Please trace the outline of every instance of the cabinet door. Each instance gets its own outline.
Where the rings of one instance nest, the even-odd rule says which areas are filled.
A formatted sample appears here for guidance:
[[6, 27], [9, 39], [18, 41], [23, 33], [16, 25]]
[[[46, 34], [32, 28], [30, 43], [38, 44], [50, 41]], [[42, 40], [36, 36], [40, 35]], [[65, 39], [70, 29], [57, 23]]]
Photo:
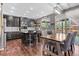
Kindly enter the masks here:
[[13, 17], [14, 23], [14, 27], [19, 27], [20, 26], [20, 22], [18, 21], [20, 21], [18, 17]]
[[13, 18], [12, 16], [7, 16], [6, 19], [6, 26], [8, 27], [12, 27], [14, 25]]
[[7, 33], [6, 36], [7, 40], [12, 39], [12, 33]]
[[19, 21], [19, 17], [9, 16], [7, 16], [6, 19], [6, 26], [9, 27], [19, 27], [20, 22]]
[[23, 27], [27, 27], [27, 23], [28, 19], [26, 18], [21, 18], [21, 26]]
[[7, 38], [7, 40], [12, 40], [16, 39], [21, 38], [21, 36], [19, 32], [8, 32], [6, 36]]

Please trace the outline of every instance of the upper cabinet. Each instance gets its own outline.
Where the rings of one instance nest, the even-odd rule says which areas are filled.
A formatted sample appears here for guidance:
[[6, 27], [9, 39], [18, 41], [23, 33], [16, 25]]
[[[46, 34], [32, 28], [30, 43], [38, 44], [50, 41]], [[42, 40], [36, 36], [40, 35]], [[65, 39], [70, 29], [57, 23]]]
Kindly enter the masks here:
[[26, 18], [21, 18], [21, 27], [33, 27], [35, 23], [35, 20], [30, 19]]
[[27, 23], [28, 19], [26, 18], [21, 18], [21, 27], [27, 27]]
[[6, 27], [20, 27], [20, 18], [19, 17], [11, 16], [4, 16], [6, 19]]

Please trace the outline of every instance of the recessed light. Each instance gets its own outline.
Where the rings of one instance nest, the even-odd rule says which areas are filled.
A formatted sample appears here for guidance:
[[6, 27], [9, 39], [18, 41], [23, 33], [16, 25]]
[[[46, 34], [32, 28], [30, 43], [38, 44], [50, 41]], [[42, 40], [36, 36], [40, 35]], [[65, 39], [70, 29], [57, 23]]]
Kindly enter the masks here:
[[23, 15], [26, 16], [26, 14]]
[[11, 7], [12, 10], [15, 10], [15, 7]]
[[26, 11], [26, 13], [30, 13], [30, 11]]
[[15, 11], [11, 10], [10, 12], [13, 13]]
[[33, 10], [32, 6], [30, 9], [31, 10]]

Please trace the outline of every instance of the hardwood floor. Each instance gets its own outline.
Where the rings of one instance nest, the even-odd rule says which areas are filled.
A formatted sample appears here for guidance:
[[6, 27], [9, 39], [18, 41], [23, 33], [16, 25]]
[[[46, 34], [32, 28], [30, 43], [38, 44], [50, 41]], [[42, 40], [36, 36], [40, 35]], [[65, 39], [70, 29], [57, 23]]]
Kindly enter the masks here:
[[21, 40], [20, 39], [16, 39], [16, 40], [7, 41], [6, 45], [6, 49], [4, 51], [0, 51], [0, 55], [3, 56], [33, 56], [40, 55], [39, 52], [40, 54], [40, 49], [39, 48], [40, 44], [39, 43], [37, 48], [37, 46], [28, 47], [21, 45]]
[[[0, 51], [0, 55], [3, 56], [41, 56], [41, 50], [42, 52], [41, 46], [43, 46], [39, 43], [38, 42], [37, 46], [31, 45], [33, 46], [29, 47], [22, 45], [21, 40], [20, 39], [16, 39], [16, 40], [7, 41], [6, 48], [4, 51]], [[75, 56], [79, 56], [79, 46], [75, 45], [75, 50], [73, 55]]]
[[79, 56], [79, 46], [77, 45], [75, 45], [75, 50], [73, 55], [75, 56]]

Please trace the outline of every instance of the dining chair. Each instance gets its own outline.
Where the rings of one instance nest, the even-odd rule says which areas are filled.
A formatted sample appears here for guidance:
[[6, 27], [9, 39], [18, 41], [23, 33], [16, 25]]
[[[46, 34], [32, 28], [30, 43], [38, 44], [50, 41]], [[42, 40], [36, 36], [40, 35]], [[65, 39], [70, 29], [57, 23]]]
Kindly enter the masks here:
[[75, 41], [75, 39], [77, 32], [72, 32], [72, 37], [71, 44], [71, 48], [72, 54], [75, 49], [74, 45]]
[[[65, 56], [68, 55], [70, 55], [71, 45], [71, 41], [72, 37], [71, 33], [68, 33], [66, 38], [63, 42], [63, 43], [64, 44], [60, 43], [60, 47], [61, 51], [63, 51]], [[58, 51], [56, 47], [55, 48], [56, 53]]]
[[[55, 43], [54, 45], [55, 41], [54, 43], [50, 40], [46, 42], [45, 42], [44, 46], [44, 50], [47, 50], [51, 52], [52, 54], [52, 51], [54, 47]], [[48, 53], [46, 55], [43, 51], [43, 55], [47, 56], [51, 56], [52, 55]]]
[[47, 47], [49, 51], [52, 51], [54, 47], [55, 44], [56, 43], [51, 40], [50, 39], [47, 43]]
[[[44, 45], [44, 49], [49, 50], [47, 51], [52, 51], [53, 45], [53, 41], [51, 40], [47, 40], [49, 41], [46, 41]], [[47, 31], [47, 33], [49, 36], [52, 35], [52, 31]], [[48, 55], [49, 55], [49, 54], [48, 53]]]
[[[47, 47], [49, 51], [52, 51], [53, 47], [54, 49], [55, 42], [51, 40], [50, 39], [47, 43]], [[52, 35], [52, 31], [47, 31], [48, 36], [49, 35]]]

